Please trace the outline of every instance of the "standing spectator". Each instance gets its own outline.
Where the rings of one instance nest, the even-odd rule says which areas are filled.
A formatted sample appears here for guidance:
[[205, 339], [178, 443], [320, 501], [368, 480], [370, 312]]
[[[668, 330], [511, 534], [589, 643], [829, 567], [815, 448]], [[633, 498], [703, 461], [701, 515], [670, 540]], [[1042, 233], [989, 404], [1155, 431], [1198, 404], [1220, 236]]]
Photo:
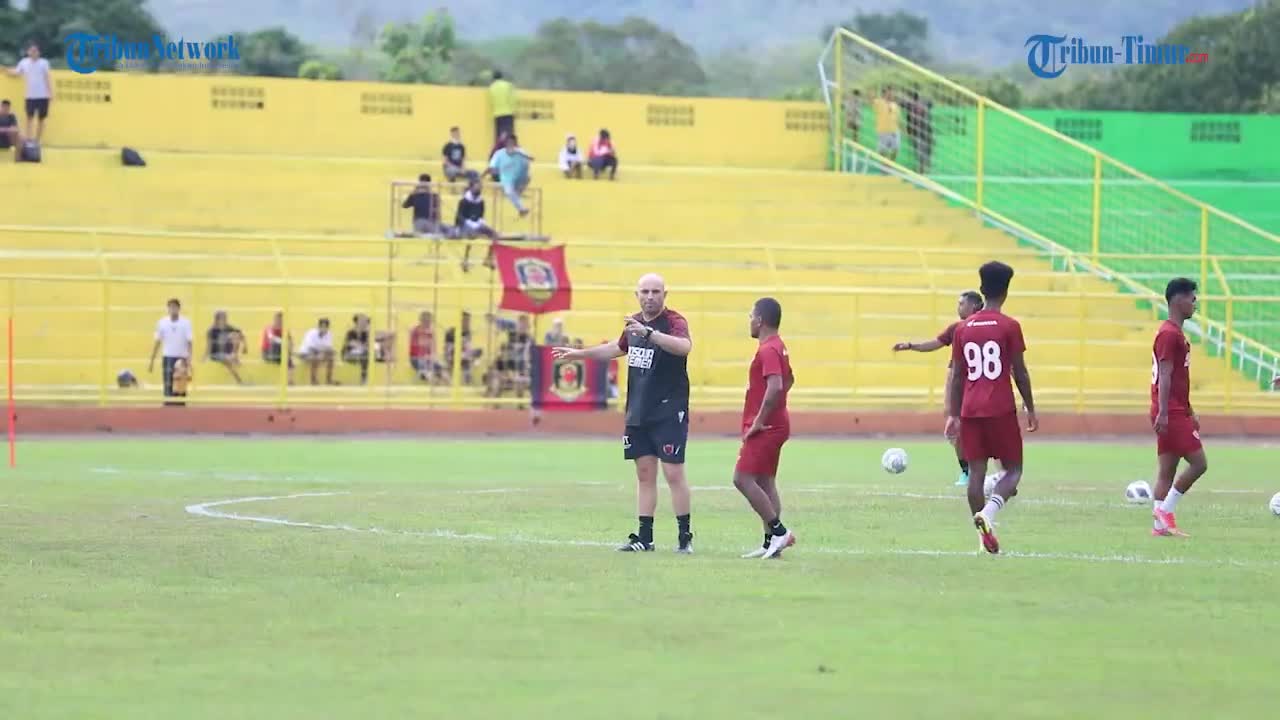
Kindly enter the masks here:
[[591, 146], [589, 156], [589, 164], [593, 172], [593, 179], [598, 179], [602, 170], [609, 168], [609, 180], [614, 180], [618, 164], [617, 155], [611, 140], [611, 135], [607, 129], [601, 129], [597, 138]]
[[559, 159], [559, 166], [566, 178], [574, 178], [581, 179], [583, 175], [583, 159], [574, 134], [569, 134], [566, 139], [566, 145], [560, 150]]
[[552, 320], [550, 329], [545, 333], [544, 344], [552, 347], [569, 345], [569, 338], [564, 330], [564, 318], [558, 317]]
[[516, 98], [515, 89], [512, 83], [506, 79], [501, 71], [495, 70], [493, 74], [493, 80], [489, 87], [489, 95], [491, 108], [494, 121], [494, 132], [495, 138], [500, 138], [502, 134], [515, 135], [514, 118], [516, 106]]
[[459, 128], [455, 126], [450, 128], [450, 140], [442, 147], [442, 161], [443, 173], [447, 181], [452, 182], [465, 174], [465, 161], [466, 151], [465, 146], [462, 142]]
[[912, 90], [906, 105], [907, 117], [907, 134], [912, 140], [916, 158], [917, 172], [923, 175], [928, 173], [930, 168], [933, 145], [933, 130], [931, 120], [932, 101], [922, 100], [918, 91]]
[[441, 369], [435, 358], [434, 327], [432, 312], [422, 311], [419, 317], [419, 323], [411, 331], [409, 345], [409, 357], [411, 365], [420, 379], [434, 383], [441, 375]]
[[215, 313], [212, 325], [207, 332], [207, 346], [204, 360], [218, 362], [224, 365], [238, 384], [244, 383], [237, 369], [240, 363], [239, 355], [247, 351], [243, 335], [239, 329], [229, 324], [227, 320], [227, 315], [225, 311], [220, 310]]
[[193, 351], [193, 332], [190, 320], [180, 315], [181, 305], [178, 299], [174, 298], [167, 301], [168, 313], [156, 323], [155, 340], [149, 362], [148, 371], [153, 372], [157, 353], [163, 349], [162, 358], [162, 367], [164, 394], [167, 398], [175, 396], [174, 379], [174, 369], [179, 360], [184, 360], [189, 364]]
[[[20, 61], [14, 69], [9, 70], [10, 75], [24, 77], [26, 88], [26, 102], [25, 107], [27, 122], [26, 137], [39, 143], [48, 117], [53, 85], [51, 75], [49, 62], [40, 56], [40, 51], [36, 43], [32, 43], [27, 50], [27, 56]], [[33, 122], [38, 118], [39, 122]]]
[[[0, 104], [0, 151], [18, 147], [21, 139], [16, 116], [11, 112], [11, 102], [5, 98]], [[18, 156], [15, 152], [15, 161]]]
[[434, 192], [431, 175], [423, 173], [419, 176], [419, 184], [411, 194], [406, 197], [402, 204], [402, 208], [413, 208], [413, 229], [415, 234], [438, 234], [440, 230], [439, 213], [439, 196]]
[[286, 339], [283, 326], [283, 312], [278, 311], [274, 313], [272, 323], [263, 330], [261, 341], [261, 350], [264, 363], [279, 364], [283, 356], [287, 358], [287, 381], [291, 386], [294, 382], [293, 343], [291, 333]]
[[[482, 192], [483, 186], [479, 178], [472, 178], [458, 205], [455, 221], [455, 230], [460, 237], [470, 239], [479, 236], [487, 237], [492, 241], [497, 239], [497, 233], [487, 225], [484, 219], [485, 205]], [[467, 244], [461, 269], [467, 273], [470, 269], [469, 258], [471, 245]], [[491, 241], [485, 261], [486, 267], [492, 267], [493, 246]]]
[[530, 164], [535, 159], [519, 148], [517, 135], [512, 134], [507, 136], [505, 150], [495, 153], [489, 166], [497, 172], [497, 177], [504, 193], [518, 211], [521, 217], [528, 215], [530, 211], [521, 203], [521, 195], [530, 183]]
[[890, 86], [885, 86], [880, 97], [875, 100], [873, 104], [878, 141], [877, 152], [890, 160], [895, 160], [900, 147], [900, 108], [894, 100], [893, 91]]
[[308, 363], [310, 367], [310, 380], [312, 385], [318, 385], [317, 373], [319, 366], [324, 365], [326, 369], [326, 385], [337, 385], [333, 378], [335, 351], [328, 318], [320, 318], [316, 327], [307, 331], [299, 349], [299, 357]]

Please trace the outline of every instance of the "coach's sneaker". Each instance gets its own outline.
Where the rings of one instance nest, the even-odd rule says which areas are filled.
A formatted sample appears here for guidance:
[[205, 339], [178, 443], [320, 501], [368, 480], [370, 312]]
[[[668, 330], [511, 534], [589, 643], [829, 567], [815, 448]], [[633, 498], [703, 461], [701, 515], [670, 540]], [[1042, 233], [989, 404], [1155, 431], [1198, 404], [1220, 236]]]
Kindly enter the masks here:
[[654, 551], [654, 545], [643, 541], [639, 536], [633, 533], [629, 535], [629, 541], [621, 545], [616, 549], [621, 552], [650, 552]]
[[795, 535], [789, 529], [781, 535], [771, 535], [769, 546], [761, 558], [768, 559], [776, 557], [786, 548], [790, 547], [795, 544]]
[[1154, 522], [1152, 532], [1152, 536], [1188, 537], [1188, 535], [1177, 527], [1176, 519], [1173, 513], [1164, 511], [1157, 507], [1153, 511]]
[[999, 543], [994, 532], [993, 526], [983, 513], [979, 512], [974, 515], [973, 519], [974, 525], [980, 536], [982, 547], [985, 551], [991, 554], [999, 554]]
[[682, 533], [678, 535], [678, 544], [675, 552], [683, 554], [693, 554], [693, 549], [692, 543], [693, 537], [693, 533]]

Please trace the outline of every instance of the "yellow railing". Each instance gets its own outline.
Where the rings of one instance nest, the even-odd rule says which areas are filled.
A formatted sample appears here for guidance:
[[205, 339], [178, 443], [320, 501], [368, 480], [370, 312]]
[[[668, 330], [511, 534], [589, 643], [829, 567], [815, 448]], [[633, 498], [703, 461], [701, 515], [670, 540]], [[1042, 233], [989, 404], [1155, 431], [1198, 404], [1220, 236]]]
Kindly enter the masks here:
[[[272, 309], [283, 308], [286, 332], [297, 342], [316, 313], [365, 312], [375, 319], [372, 330], [406, 331], [398, 315], [415, 312], [434, 289], [446, 297], [475, 287], [432, 283], [229, 279], [111, 278], [69, 275], [7, 276], [0, 276], [16, 324], [17, 398], [26, 403], [156, 404], [160, 399], [152, 377], [147, 390], [114, 389], [114, 372], [145, 360], [157, 305], [121, 305], [119, 298], [132, 286], [188, 286], [198, 295], [228, 297], [266, 287], [274, 291]], [[888, 342], [902, 332], [928, 332], [950, 322], [952, 292], [878, 287], [789, 287], [776, 290], [786, 306], [803, 308], [787, 315], [787, 333], [797, 347], [808, 341], [808, 350], [794, 358], [801, 381], [793, 398], [796, 408], [939, 406], [944, 356], [892, 355]], [[1132, 297], [1083, 292], [1017, 292], [1014, 308], [1072, 301], [1066, 316], [1038, 320], [1044, 329], [1061, 324], [1082, 332], [1031, 336], [1031, 361], [1040, 403], [1047, 408], [1074, 410], [1109, 409], [1140, 413], [1146, 402], [1147, 339], [1092, 341], [1085, 328], [1109, 325], [1149, 332], [1150, 326], [1132, 315]], [[200, 363], [188, 404], [289, 406], [316, 405], [483, 407], [528, 402], [518, 397], [487, 398], [479, 387], [484, 367], [473, 368], [476, 382], [468, 387], [461, 382], [460, 354], [454, 353], [450, 383], [434, 386], [418, 382], [400, 358], [389, 364], [370, 362], [368, 383], [359, 385], [354, 366], [343, 366], [343, 387], [307, 387], [308, 368], [299, 366], [296, 385], [288, 385], [288, 365], [267, 365], [252, 354], [244, 365], [261, 383], [237, 388], [217, 365]], [[680, 310], [689, 317], [699, 344], [692, 367], [695, 401], [702, 407], [733, 407], [741, 403], [742, 358], [751, 346], [741, 319], [760, 288], [697, 286], [682, 288]], [[1227, 367], [1197, 373], [1196, 405], [1207, 411], [1280, 411], [1280, 402], [1240, 382]], [[574, 292], [590, 310], [567, 313], [568, 323], [600, 328], [633, 307], [630, 285], [575, 285]], [[76, 286], [84, 299], [101, 298], [101, 309], [36, 307], [22, 298], [32, 282], [45, 289], [63, 284]], [[58, 337], [57, 352], [26, 353], [22, 344], [44, 331], [58, 311], [84, 326]], [[63, 366], [91, 368], [84, 382], [58, 382], [55, 377]], [[1087, 360], [1110, 343], [1118, 350], [1106, 368]], [[436, 336], [439, 343], [445, 326], [458, 322], [454, 307], [437, 315]], [[122, 332], [138, 339], [138, 347], [117, 350]], [[1227, 348], [1241, 348], [1228, 325], [1225, 338]], [[1206, 300], [1231, 306], [1233, 298], [1207, 295]], [[896, 298], [900, 309], [885, 309], [884, 298]], [[484, 334], [479, 313], [474, 333]], [[221, 302], [235, 313], [245, 308]], [[881, 330], [866, 330], [879, 319]], [[394, 351], [403, 356], [403, 340]]]

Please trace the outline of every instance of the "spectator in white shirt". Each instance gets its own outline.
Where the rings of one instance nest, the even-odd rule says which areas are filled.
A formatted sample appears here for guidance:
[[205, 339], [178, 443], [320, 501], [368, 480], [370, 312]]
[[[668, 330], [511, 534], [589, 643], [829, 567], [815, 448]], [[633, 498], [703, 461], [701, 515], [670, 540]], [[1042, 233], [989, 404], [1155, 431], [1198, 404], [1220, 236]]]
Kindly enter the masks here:
[[578, 146], [576, 138], [573, 134], [569, 134], [566, 139], [566, 145], [560, 150], [559, 159], [559, 167], [564, 174], [566, 178], [574, 178], [581, 179], [583, 175], [583, 167], [584, 161]]
[[300, 347], [299, 356], [302, 360], [306, 361], [310, 367], [311, 385], [318, 385], [317, 371], [321, 364], [325, 365], [326, 371], [326, 384], [331, 385], [338, 384], [333, 380], [334, 362], [336, 353], [332, 336], [330, 332], [330, 323], [328, 318], [320, 318], [316, 327], [307, 331]]
[[[20, 60], [16, 67], [8, 71], [11, 76], [24, 76], [26, 88], [26, 101], [25, 108], [27, 123], [25, 136], [39, 143], [48, 117], [53, 85], [51, 75], [49, 62], [40, 56], [38, 45], [33, 43], [28, 47], [27, 56]], [[38, 117], [39, 123], [33, 122]]]
[[174, 397], [174, 369], [179, 360], [186, 360], [189, 367], [192, 355], [193, 343], [193, 333], [190, 321], [180, 315], [181, 306], [178, 299], [174, 298], [167, 302], [168, 314], [156, 322], [155, 339], [149, 362], [148, 371], [153, 372], [157, 353], [162, 351], [162, 366], [164, 393], [166, 397]]

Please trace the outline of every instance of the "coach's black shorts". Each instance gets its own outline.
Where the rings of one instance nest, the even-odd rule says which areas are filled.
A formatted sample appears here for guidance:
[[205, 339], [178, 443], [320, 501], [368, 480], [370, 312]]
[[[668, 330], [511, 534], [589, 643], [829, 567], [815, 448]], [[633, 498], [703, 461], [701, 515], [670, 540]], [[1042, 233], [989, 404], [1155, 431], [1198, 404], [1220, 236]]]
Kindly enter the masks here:
[[657, 456], [663, 463], [674, 464], [683, 464], [688, 436], [689, 417], [686, 412], [679, 416], [673, 416], [667, 419], [639, 426], [626, 426], [623, 438], [624, 459], [631, 460], [647, 456]]
[[38, 116], [41, 120], [47, 118], [49, 114], [49, 107], [50, 103], [49, 98], [28, 98], [25, 102], [26, 117]]

